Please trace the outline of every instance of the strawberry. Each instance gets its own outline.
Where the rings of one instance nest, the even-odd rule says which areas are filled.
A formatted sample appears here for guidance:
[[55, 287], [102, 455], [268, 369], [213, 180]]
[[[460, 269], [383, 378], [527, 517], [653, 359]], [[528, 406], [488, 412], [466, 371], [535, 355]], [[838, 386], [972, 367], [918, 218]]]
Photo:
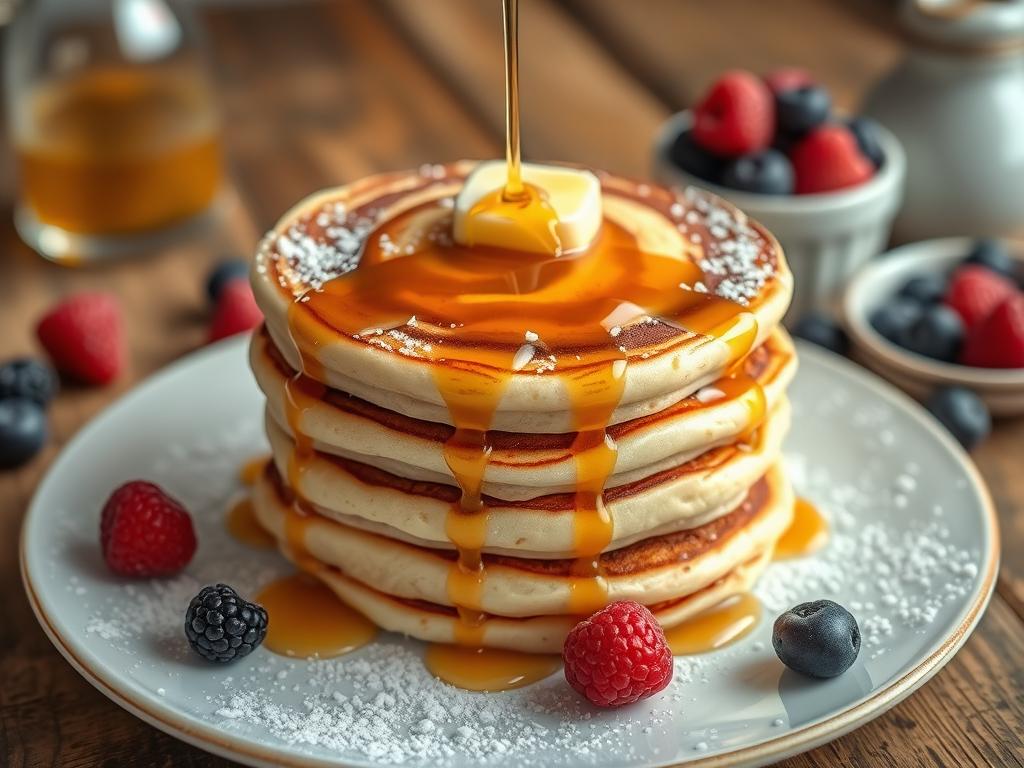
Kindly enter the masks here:
[[230, 280], [221, 290], [209, 332], [209, 341], [214, 341], [255, 328], [263, 321], [263, 315], [256, 303], [251, 287], [247, 280]]
[[724, 156], [735, 156], [756, 152], [765, 148], [771, 143], [774, 135], [774, 101], [771, 93], [763, 82], [748, 72], [736, 70], [727, 72], [716, 81], [705, 97], [694, 109], [693, 137], [698, 144], [711, 152]]
[[155, 484], [138, 480], [124, 484], [112, 493], [102, 511], [100, 533], [101, 548], [108, 567], [118, 575], [140, 578], [170, 576], [182, 570], [193, 558], [197, 545], [191, 517], [184, 507]]
[[976, 329], [968, 338], [959, 361], [964, 365], [991, 368], [1024, 368], [1024, 294], [1016, 293], [1004, 300]]
[[1012, 281], [982, 266], [969, 264], [958, 268], [950, 283], [943, 302], [959, 313], [969, 331], [979, 326], [1003, 301], [1016, 292], [1016, 287]]
[[102, 293], [80, 293], [66, 299], [55, 307], [39, 321], [36, 331], [42, 345], [51, 358], [56, 368], [64, 374], [85, 384], [104, 385], [114, 380], [122, 369], [124, 358], [121, 312], [115, 297]]
[[875, 174], [874, 165], [862, 152], [853, 133], [843, 125], [824, 125], [811, 131], [792, 149], [791, 158], [796, 176], [796, 194], [809, 194], [827, 192], [854, 186], [865, 182]]

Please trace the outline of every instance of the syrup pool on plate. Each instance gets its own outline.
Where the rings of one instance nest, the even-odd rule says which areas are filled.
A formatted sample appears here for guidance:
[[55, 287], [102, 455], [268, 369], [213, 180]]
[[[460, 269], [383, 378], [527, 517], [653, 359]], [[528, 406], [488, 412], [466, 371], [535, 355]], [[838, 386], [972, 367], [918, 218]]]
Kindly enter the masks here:
[[777, 560], [799, 557], [814, 553], [823, 547], [828, 539], [828, 523], [812, 502], [799, 497], [795, 502], [793, 520], [789, 527], [777, 542], [774, 555]]
[[673, 655], [690, 655], [704, 653], [718, 649], [735, 642], [750, 633], [758, 623], [764, 610], [760, 602], [752, 593], [743, 593], [727, 599], [721, 603], [667, 630], [666, 639]]

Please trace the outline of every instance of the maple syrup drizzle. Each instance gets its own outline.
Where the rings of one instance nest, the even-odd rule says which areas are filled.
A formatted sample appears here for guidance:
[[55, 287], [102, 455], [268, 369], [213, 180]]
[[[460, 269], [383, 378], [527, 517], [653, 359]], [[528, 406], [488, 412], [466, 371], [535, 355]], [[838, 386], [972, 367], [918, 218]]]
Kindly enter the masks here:
[[665, 631], [668, 646], [675, 655], [690, 655], [703, 653], [718, 649], [737, 641], [751, 632], [760, 619], [762, 612], [762, 605], [754, 595], [749, 593], [743, 593], [727, 599], [721, 603]]
[[774, 554], [776, 560], [805, 556], [821, 549], [828, 540], [828, 523], [812, 502], [799, 497], [794, 504], [794, 517], [789, 527], [778, 540]]
[[226, 528], [235, 539], [251, 547], [259, 549], [269, 549], [274, 547], [276, 542], [273, 536], [260, 524], [255, 515], [253, 504], [250, 498], [244, 497], [236, 502], [229, 510], [225, 520]]
[[299, 658], [330, 658], [348, 653], [371, 642], [376, 637], [377, 627], [371, 621], [341, 601], [329, 587], [310, 575], [298, 573], [274, 581], [260, 591], [255, 600], [267, 610], [270, 619], [264, 644], [266, 648], [278, 654]]
[[243, 485], [248, 486], [254, 485], [263, 473], [270, 460], [270, 456], [262, 455], [251, 458], [242, 464], [239, 470], [238, 476], [239, 480]]
[[[428, 218], [442, 235], [451, 228], [451, 215], [435, 200], [383, 220], [365, 241], [358, 267], [301, 296], [289, 309], [289, 330], [301, 360], [301, 372], [286, 383], [286, 417], [295, 441], [286, 476], [295, 498], [286, 520], [287, 544], [300, 568], [313, 566], [304, 545], [308, 516], [300, 482], [314, 447], [301, 428], [306, 413], [324, 394], [324, 377], [317, 350], [337, 336], [359, 339], [370, 329], [394, 328], [415, 316], [417, 328], [428, 329], [429, 343], [414, 343], [407, 351], [427, 361], [455, 429], [444, 448], [445, 460], [462, 494], [446, 518], [446, 534], [459, 554], [448, 574], [447, 593], [458, 612], [453, 646], [430, 646], [427, 662], [439, 677], [472, 690], [510, 688], [550, 674], [558, 662], [531, 655], [481, 649], [488, 617], [481, 608], [486, 576], [483, 558], [489, 516], [482, 488], [492, 449], [487, 434], [508, 382], [514, 374], [539, 375], [544, 369], [531, 367], [530, 354], [546, 358], [567, 389], [576, 435], [572, 446], [576, 471], [573, 565], [568, 609], [584, 615], [607, 604], [607, 590], [598, 559], [615, 533], [602, 496], [615, 465], [616, 447], [606, 430], [623, 392], [629, 351], [615, 338], [625, 325], [651, 317], [708, 341], [720, 340], [729, 348], [727, 375], [718, 385], [750, 403], [752, 422], [762, 423], [765, 399], [758, 383], [740, 370], [759, 333], [753, 314], [713, 293], [685, 289], [706, 279], [696, 260], [643, 252], [634, 233], [608, 219], [586, 253], [563, 253], [557, 237], [557, 218], [543, 191], [522, 181], [520, 162], [516, 0], [504, 0], [506, 44], [507, 183], [480, 201], [469, 216], [468, 239], [473, 243], [473, 212], [514, 217], [525, 244], [541, 242], [543, 252], [451, 243], [448, 237], [409, 237], [409, 233]], [[385, 241], [404, 243], [401, 259], [383, 247]], [[526, 368], [516, 363], [527, 350]]]
[[444, 681], [462, 689], [479, 692], [498, 692], [522, 687], [546, 678], [559, 669], [562, 660], [558, 655], [526, 653], [495, 648], [477, 648], [455, 645], [433, 644], [427, 647], [424, 658], [425, 665], [432, 674]]

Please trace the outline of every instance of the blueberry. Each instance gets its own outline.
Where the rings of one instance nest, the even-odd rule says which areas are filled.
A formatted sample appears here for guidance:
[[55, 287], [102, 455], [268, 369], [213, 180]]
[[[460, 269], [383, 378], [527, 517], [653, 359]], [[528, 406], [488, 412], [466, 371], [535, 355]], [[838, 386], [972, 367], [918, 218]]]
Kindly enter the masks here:
[[670, 159], [683, 170], [703, 180], [717, 182], [721, 174], [723, 163], [722, 159], [698, 145], [693, 138], [691, 131], [684, 131], [679, 134], [669, 150]]
[[976, 264], [987, 268], [996, 273], [1017, 280], [1017, 264], [1006, 248], [1000, 241], [992, 239], [984, 239], [976, 242], [971, 252], [965, 260], [964, 264]]
[[891, 342], [902, 345], [902, 340], [907, 331], [920, 317], [923, 313], [924, 307], [917, 301], [905, 298], [896, 298], [874, 311], [870, 317], [870, 322], [872, 326], [878, 333]]
[[787, 667], [807, 676], [818, 678], [833, 678], [845, 672], [855, 661], [861, 647], [861, 633], [855, 617], [839, 604], [829, 600], [819, 600], [795, 606], [778, 617], [773, 626], [772, 642], [777, 655]]
[[831, 110], [831, 98], [827, 90], [817, 84], [807, 84], [795, 88], [779, 91], [775, 96], [776, 117], [778, 129], [787, 134], [804, 134], [828, 120]]
[[210, 273], [207, 280], [206, 289], [208, 297], [212, 303], [216, 304], [225, 285], [234, 279], [248, 279], [249, 265], [246, 261], [239, 259], [225, 259], [217, 264]]
[[849, 340], [845, 331], [833, 318], [824, 312], [812, 311], [803, 315], [797, 322], [793, 328], [793, 335], [816, 344], [840, 355], [846, 355], [849, 348]]
[[23, 398], [31, 400], [44, 407], [52, 400], [58, 388], [57, 377], [51, 368], [40, 361], [30, 358], [17, 358], [0, 365], [0, 400], [15, 398]]
[[904, 284], [898, 293], [898, 296], [910, 299], [924, 305], [935, 304], [942, 300], [948, 289], [948, 277], [940, 272], [929, 272], [912, 277]]
[[970, 450], [990, 433], [992, 424], [990, 414], [984, 402], [972, 391], [963, 387], [954, 386], [941, 388], [934, 391], [926, 402], [926, 407], [952, 434], [966, 450]]
[[44, 444], [47, 436], [47, 426], [45, 412], [37, 402], [24, 398], [13, 398], [0, 401], [0, 468], [4, 469], [17, 467], [25, 463], [37, 454]]
[[854, 136], [861, 151], [872, 163], [876, 168], [880, 168], [884, 163], [885, 158], [879, 134], [879, 127], [877, 122], [867, 117], [854, 117], [847, 122], [847, 126]]
[[923, 356], [946, 362], [953, 362], [957, 358], [965, 336], [965, 327], [959, 314], [954, 310], [942, 304], [937, 304], [924, 309], [921, 315], [901, 336], [898, 343], [907, 349]]
[[782, 195], [792, 194], [794, 187], [794, 172], [789, 159], [781, 152], [775, 149], [767, 149], [760, 152], [739, 157], [724, 166], [720, 180], [722, 185], [733, 189], [761, 194]]

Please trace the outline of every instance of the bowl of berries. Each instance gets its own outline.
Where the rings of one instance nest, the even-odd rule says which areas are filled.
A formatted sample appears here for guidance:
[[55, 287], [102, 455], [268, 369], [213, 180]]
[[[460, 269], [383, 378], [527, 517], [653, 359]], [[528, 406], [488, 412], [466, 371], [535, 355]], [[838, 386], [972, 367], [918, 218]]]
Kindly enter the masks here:
[[1023, 415], [1024, 407], [1024, 248], [995, 240], [973, 240], [969, 238], [948, 238], [918, 242], [900, 247], [862, 269], [850, 282], [843, 300], [844, 319], [849, 332], [854, 357], [918, 399], [926, 399], [937, 390], [949, 387], [965, 387], [980, 396], [994, 416]]
[[862, 117], [841, 117], [833, 113], [830, 93], [803, 70], [783, 69], [762, 78], [740, 70], [723, 73], [695, 108], [674, 114], [661, 129], [654, 148], [654, 175], [660, 182], [675, 186], [702, 186], [728, 200], [766, 226], [780, 241], [797, 282], [790, 318], [835, 298], [852, 272], [886, 248], [891, 226], [902, 199], [906, 159], [899, 141], [879, 123]]

